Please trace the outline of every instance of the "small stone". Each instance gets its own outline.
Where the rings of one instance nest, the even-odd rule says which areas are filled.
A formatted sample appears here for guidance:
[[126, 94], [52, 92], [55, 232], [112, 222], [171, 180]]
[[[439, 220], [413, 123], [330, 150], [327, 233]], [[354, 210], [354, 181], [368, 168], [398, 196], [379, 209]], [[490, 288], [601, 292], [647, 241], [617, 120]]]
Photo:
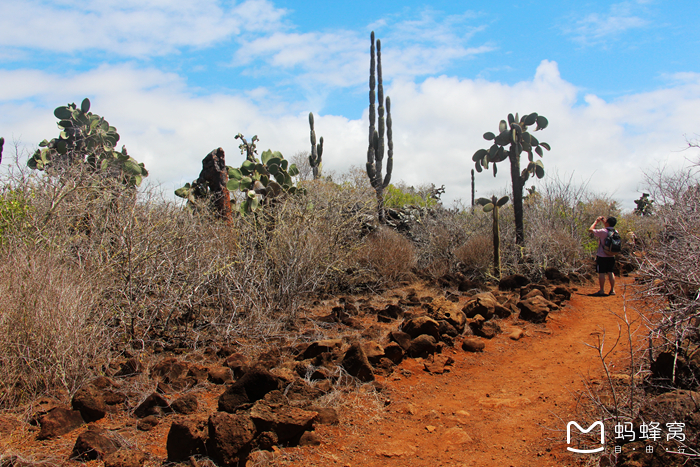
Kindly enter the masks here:
[[153, 415], [151, 415], [141, 419], [137, 422], [137, 429], [144, 431], [149, 431], [159, 424], [159, 418]]
[[462, 342], [462, 349], [469, 352], [482, 352], [486, 346], [482, 340], [474, 338], [465, 338]]
[[299, 440], [299, 446], [317, 446], [321, 444], [321, 440], [315, 432], [309, 431], [305, 431], [302, 435]]
[[516, 328], [511, 331], [508, 337], [512, 340], [516, 341], [521, 339], [524, 335], [524, 331], [522, 329]]

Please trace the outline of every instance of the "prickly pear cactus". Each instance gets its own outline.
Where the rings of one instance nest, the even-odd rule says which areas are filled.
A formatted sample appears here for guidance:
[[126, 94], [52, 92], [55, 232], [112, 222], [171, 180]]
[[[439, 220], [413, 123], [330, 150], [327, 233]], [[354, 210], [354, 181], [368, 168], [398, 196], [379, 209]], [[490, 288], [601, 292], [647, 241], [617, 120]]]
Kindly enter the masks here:
[[505, 196], [499, 199], [493, 195], [491, 199], [485, 198], [480, 198], [475, 202], [483, 207], [483, 212], [492, 212], [493, 226], [493, 243], [494, 265], [494, 276], [500, 280], [500, 240], [499, 217], [499, 208], [506, 204], [509, 200], [509, 196]]
[[[295, 164], [290, 164], [279, 151], [264, 150], [259, 160], [255, 156], [257, 152], [255, 146], [257, 135], [248, 144], [240, 134], [235, 137], [240, 139], [244, 142], [240, 146], [242, 153], [246, 155], [246, 159], [238, 169], [227, 165], [226, 170], [228, 177], [225, 187], [229, 192], [239, 192], [243, 194], [243, 200], [239, 205], [237, 209], [242, 216], [259, 211], [266, 202], [279, 196], [284, 193], [295, 194], [298, 190], [291, 179], [299, 173]], [[196, 206], [199, 200], [212, 195], [212, 190], [208, 182], [199, 179], [175, 191], [176, 195], [182, 198], [188, 199], [190, 206]]]
[[[513, 191], [513, 200], [516, 228], [516, 243], [520, 245], [524, 243], [523, 215], [522, 204], [524, 183], [532, 176], [542, 178], [545, 173], [543, 164], [541, 160], [535, 160], [534, 154], [543, 157], [543, 148], [549, 151], [551, 148], [549, 144], [540, 141], [534, 136], [528, 132], [529, 127], [535, 124], [535, 131], [542, 130], [548, 126], [548, 120], [543, 116], [535, 113], [525, 115], [519, 119], [518, 115], [508, 114], [508, 121], [502, 120], [499, 125], [499, 131], [497, 135], [491, 132], [487, 132], [482, 136], [485, 140], [494, 142], [490, 148], [477, 150], [471, 159], [475, 162], [475, 168], [478, 173], [492, 165], [494, 178], [497, 173], [497, 164], [509, 158]], [[528, 165], [520, 172], [520, 156], [524, 151], [528, 154]]]
[[248, 160], [244, 161], [240, 168], [228, 167], [229, 181], [226, 187], [231, 191], [241, 191], [244, 195], [244, 200], [239, 207], [239, 212], [244, 215], [261, 209], [265, 201], [279, 196], [283, 193], [295, 194], [297, 190], [291, 178], [298, 175], [299, 171], [295, 164], [290, 164], [279, 151], [266, 150], [261, 154], [260, 162], [256, 159], [252, 161]]
[[121, 178], [126, 185], [139, 186], [148, 173], [143, 163], [139, 163], [127, 154], [126, 149], [123, 145], [121, 151], [114, 150], [120, 138], [115, 127], [110, 126], [104, 118], [89, 111], [91, 102], [86, 97], [78, 108], [74, 103], [55, 108], [54, 115], [59, 120], [58, 126], [61, 131], [58, 137], [49, 141], [44, 140], [39, 144], [39, 148], [28, 161], [27, 165], [32, 169], [45, 170], [50, 168], [61, 169], [69, 166], [77, 162], [86, 163], [94, 170], [107, 175]]

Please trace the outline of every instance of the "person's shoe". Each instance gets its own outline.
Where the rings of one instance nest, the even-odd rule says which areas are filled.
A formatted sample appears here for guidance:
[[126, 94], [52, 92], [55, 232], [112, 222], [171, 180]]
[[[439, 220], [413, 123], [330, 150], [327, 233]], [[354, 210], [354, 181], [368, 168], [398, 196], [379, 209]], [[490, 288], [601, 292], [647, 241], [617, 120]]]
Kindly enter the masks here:
[[602, 291], [599, 291], [591, 295], [591, 296], [600, 297], [607, 296], [607, 294], [606, 293]]
[[615, 291], [613, 290], [611, 290], [608, 295], [616, 295]]

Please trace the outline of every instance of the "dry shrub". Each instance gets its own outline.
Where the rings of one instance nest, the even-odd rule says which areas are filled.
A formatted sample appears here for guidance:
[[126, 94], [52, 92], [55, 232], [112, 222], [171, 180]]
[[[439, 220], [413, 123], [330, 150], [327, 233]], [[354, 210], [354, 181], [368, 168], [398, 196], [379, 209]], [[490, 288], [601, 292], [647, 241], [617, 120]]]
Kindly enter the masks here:
[[105, 325], [106, 313], [99, 305], [101, 284], [98, 279], [80, 266], [66, 262], [55, 252], [28, 247], [14, 249], [11, 256], [5, 255], [0, 265], [0, 381], [0, 406], [12, 406], [45, 392], [73, 393], [91, 374], [90, 368], [98, 367], [107, 361], [113, 335]]
[[412, 269], [416, 263], [414, 247], [408, 239], [390, 228], [382, 227], [366, 237], [364, 244], [358, 255], [359, 264], [373, 269], [377, 273], [376, 281], [382, 285], [386, 285], [410, 278]]
[[419, 270], [433, 278], [438, 278], [448, 272], [456, 270], [457, 264], [455, 249], [460, 245], [464, 244], [468, 237], [468, 227], [471, 217], [468, 213], [460, 212], [455, 209], [451, 210], [440, 207], [427, 209], [427, 214], [411, 231], [411, 237], [417, 246], [417, 266]]
[[493, 242], [492, 235], [482, 234], [478, 234], [469, 238], [467, 242], [455, 250], [455, 255], [460, 264], [460, 270], [469, 274], [481, 276], [487, 274], [493, 266]]

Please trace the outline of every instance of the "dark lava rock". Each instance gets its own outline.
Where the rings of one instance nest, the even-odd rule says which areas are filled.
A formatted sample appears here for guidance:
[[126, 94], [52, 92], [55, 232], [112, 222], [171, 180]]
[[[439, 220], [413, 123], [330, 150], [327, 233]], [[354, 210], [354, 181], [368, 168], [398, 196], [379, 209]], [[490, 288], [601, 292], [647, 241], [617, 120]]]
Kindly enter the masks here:
[[410, 357], [415, 358], [425, 358], [437, 351], [436, 339], [430, 335], [422, 334], [413, 339], [407, 353]]
[[104, 459], [107, 455], [117, 451], [122, 446], [118, 440], [111, 432], [91, 425], [88, 430], [79, 435], [74, 446], [70, 459], [82, 461], [86, 461], [98, 459]]
[[200, 417], [195, 418], [182, 416], [174, 416], [166, 442], [167, 456], [169, 462], [182, 462], [188, 460], [191, 455], [207, 455], [206, 444], [209, 432], [206, 418]]
[[151, 393], [134, 411], [134, 415], [138, 418], [144, 418], [150, 415], [160, 416], [172, 412], [170, 405], [166, 399], [161, 395], [157, 393]]
[[[387, 345], [384, 349], [385, 356], [395, 364], [398, 365], [403, 360], [404, 354], [404, 350], [397, 342], [392, 342]], [[408, 346], [410, 348], [410, 340]]]
[[402, 331], [406, 333], [414, 339], [421, 335], [427, 335], [431, 336], [436, 340], [438, 340], [440, 335], [438, 322], [431, 318], [426, 316], [419, 316], [405, 321], [402, 326]]
[[222, 412], [217, 412], [210, 416], [208, 422], [208, 427], [209, 437], [207, 445], [209, 455], [213, 458], [221, 465], [225, 467], [233, 467], [239, 465], [239, 461], [244, 464], [247, 456], [251, 449], [251, 443], [255, 437], [256, 429], [251, 417], [247, 414], [233, 414]]
[[42, 440], [55, 438], [67, 433], [81, 426], [84, 421], [79, 411], [70, 409], [63, 407], [55, 407], [47, 413], [39, 417], [38, 421], [41, 427], [39, 434], [37, 435], [37, 439]]
[[499, 282], [499, 290], [516, 290], [530, 283], [530, 280], [524, 276], [518, 274], [514, 274], [502, 278]]
[[517, 305], [520, 310], [519, 319], [538, 324], [540, 323], [544, 323], [550, 311], [550, 307], [548, 305], [548, 301], [542, 297], [536, 296], [520, 301]]
[[462, 349], [469, 352], [481, 352], [484, 350], [485, 346], [484, 342], [479, 339], [473, 338], [465, 338], [462, 342]]
[[253, 368], [247, 371], [239, 380], [228, 386], [224, 393], [219, 397], [218, 406], [220, 411], [232, 413], [241, 405], [254, 402], [262, 398], [268, 393], [279, 388], [280, 383], [278, 378], [265, 369]]
[[173, 401], [170, 407], [177, 413], [186, 415], [196, 413], [198, 409], [198, 402], [197, 398], [193, 393], [189, 393]]
[[397, 343], [404, 351], [407, 351], [410, 346], [411, 342], [411, 336], [404, 332], [400, 331], [393, 331], [389, 333], [389, 339], [393, 342]]
[[494, 295], [488, 291], [484, 293], [481, 293], [474, 296], [469, 299], [462, 309], [467, 318], [472, 318], [480, 314], [484, 319], [489, 320], [494, 316], [496, 307], [499, 303]]
[[143, 431], [149, 431], [159, 424], [160, 421], [158, 417], [154, 415], [150, 415], [137, 421], [137, 429]]
[[361, 381], [366, 382], [374, 380], [373, 370], [361, 345], [357, 342], [354, 342], [346, 352], [340, 365], [352, 376], [356, 377]]

